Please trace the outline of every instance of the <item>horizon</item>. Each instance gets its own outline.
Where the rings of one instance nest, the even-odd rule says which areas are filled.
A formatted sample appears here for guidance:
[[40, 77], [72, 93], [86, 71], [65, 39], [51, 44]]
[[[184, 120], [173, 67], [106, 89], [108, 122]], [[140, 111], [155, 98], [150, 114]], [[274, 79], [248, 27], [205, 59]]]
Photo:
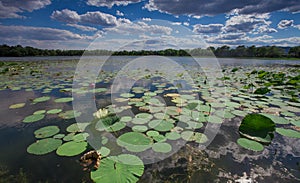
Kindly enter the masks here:
[[57, 0], [40, 0], [16, 1], [0, 0], [0, 30], [1, 44], [29, 46], [41, 49], [90, 50], [98, 49], [115, 51], [126, 50], [153, 50], [176, 49], [188, 49], [228, 46], [232, 48], [242, 45], [249, 47], [253, 45], [257, 47], [264, 46], [291, 47], [300, 46], [300, 8], [296, 0], [288, 1], [276, 1], [272, 0], [266, 1], [259, 0], [254, 2], [226, 1], [215, 0], [208, 2], [193, 0], [184, 1], [166, 0], [161, 1], [155, 0], [130, 0], [122, 1], [100, 0], [84, 0], [76, 1], [66, 0], [62, 3]]

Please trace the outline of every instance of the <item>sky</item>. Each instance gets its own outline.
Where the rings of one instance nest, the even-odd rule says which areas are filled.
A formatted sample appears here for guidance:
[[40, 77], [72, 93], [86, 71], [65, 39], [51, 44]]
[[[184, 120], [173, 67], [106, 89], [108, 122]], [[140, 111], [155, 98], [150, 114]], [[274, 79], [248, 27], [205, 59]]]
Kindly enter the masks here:
[[180, 49], [205, 48], [209, 46], [219, 47], [225, 45], [235, 47], [240, 45], [251, 46], [296, 46], [300, 46], [300, 0], [119, 0], [115, 1], [107, 0], [0, 0], [0, 44], [29, 46], [46, 49], [96, 49], [119, 50], [156, 50], [169, 48]]

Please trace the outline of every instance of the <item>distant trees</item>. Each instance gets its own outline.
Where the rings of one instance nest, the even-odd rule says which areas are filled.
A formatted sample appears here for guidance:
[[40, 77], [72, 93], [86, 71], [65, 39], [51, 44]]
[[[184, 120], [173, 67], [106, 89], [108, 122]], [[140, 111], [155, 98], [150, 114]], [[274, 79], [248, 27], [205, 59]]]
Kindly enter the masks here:
[[0, 45], [0, 56], [5, 57], [3, 56], [9, 57], [13, 56], [17, 57], [28, 56], [71, 56], [92, 55], [116, 55], [114, 56], [123, 55], [135, 56], [146, 55], [174, 56], [205, 56], [228, 57], [267, 57], [271, 58], [288, 57], [293, 57], [300, 58], [300, 46], [293, 47], [289, 48], [289, 47], [266, 46], [258, 47], [254, 46], [247, 47], [243, 45], [238, 46], [235, 48], [231, 48], [226, 45], [217, 48], [209, 47], [205, 49], [199, 48], [188, 50], [182, 50], [184, 49], [177, 50], [173, 49], [157, 50], [143, 50], [135, 51], [137, 50], [129, 51], [125, 50], [121, 51], [97, 50], [60, 50], [58, 49], [54, 50], [42, 49], [34, 48], [29, 46], [23, 47], [20, 45], [13, 46], [9, 46], [4, 44], [5, 45]]

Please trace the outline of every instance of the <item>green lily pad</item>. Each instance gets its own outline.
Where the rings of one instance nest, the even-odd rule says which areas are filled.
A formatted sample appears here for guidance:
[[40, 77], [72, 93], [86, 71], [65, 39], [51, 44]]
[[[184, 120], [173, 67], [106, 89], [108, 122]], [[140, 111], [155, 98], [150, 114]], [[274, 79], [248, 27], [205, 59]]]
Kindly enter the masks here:
[[110, 153], [110, 149], [104, 146], [103, 146], [98, 150], [96, 151], [101, 154], [102, 157], [107, 157]]
[[45, 116], [44, 114], [33, 114], [35, 115], [31, 115], [24, 118], [23, 122], [26, 123], [30, 123], [42, 120]]
[[74, 136], [72, 138], [73, 141], [78, 142], [86, 141], [88, 136], [90, 135], [87, 133], [80, 133], [78, 134], [77, 134]]
[[238, 144], [244, 148], [249, 150], [258, 151], [262, 151], [264, 148], [265, 147], [261, 144], [255, 141], [244, 138], [239, 138], [237, 141]]
[[65, 141], [71, 141], [75, 135], [75, 133], [70, 133], [66, 135], [63, 139]]
[[273, 133], [275, 130], [275, 123], [269, 118], [263, 115], [259, 114], [248, 114], [242, 121], [242, 122], [239, 128], [239, 131], [248, 138], [250, 138], [253, 140], [260, 141], [261, 138], [267, 140], [265, 141], [270, 141], [270, 137], [273, 138]]
[[40, 110], [36, 111], [33, 113], [34, 115], [39, 114], [45, 114], [46, 112], [46, 110]]
[[273, 115], [271, 114], [261, 114], [269, 118], [277, 124], [289, 124], [289, 121], [286, 119], [282, 117]]
[[35, 131], [34, 133], [36, 138], [45, 138], [50, 137], [58, 133], [61, 130], [57, 127], [59, 126], [47, 126], [42, 128], [41, 128]]
[[81, 112], [77, 112], [73, 110], [68, 110], [70, 111], [66, 111], [58, 114], [58, 116], [64, 119], [71, 119], [77, 117], [79, 117], [81, 114]]
[[123, 93], [119, 96], [126, 98], [130, 98], [136, 96], [134, 94], [128, 93]]
[[298, 127], [300, 127], [300, 120], [296, 121], [291, 121], [292, 124]]
[[43, 97], [35, 98], [33, 101], [33, 103], [37, 103], [44, 102], [50, 100], [50, 97], [49, 96], [45, 96]]
[[123, 155], [116, 156], [112, 156], [105, 158], [101, 160], [101, 164], [97, 170], [91, 172], [91, 178], [94, 182], [99, 183], [123, 183], [127, 182], [129, 183], [133, 183], [137, 182], [142, 175], [144, 171], [144, 165], [141, 159], [136, 156], [127, 154], [121, 154]]
[[63, 144], [57, 148], [56, 153], [60, 156], [75, 156], [82, 153], [83, 152], [87, 149], [87, 142], [82, 141], [80, 142], [71, 141]]
[[174, 126], [174, 124], [165, 120], [154, 120], [150, 121], [148, 125], [149, 125], [149, 127], [156, 130], [157, 131], [163, 132], [170, 131]]
[[148, 127], [147, 126], [139, 125], [135, 125], [137, 126], [133, 126], [132, 129], [133, 131], [140, 132], [144, 132], [148, 130]]
[[121, 117], [120, 121], [124, 122], [128, 122], [132, 120], [132, 117], [130, 116], [125, 116]]
[[116, 122], [116, 123], [110, 126], [106, 127], [106, 129], [105, 130], [109, 132], [115, 132], [120, 130], [126, 127], [126, 123], [122, 122]]
[[151, 130], [146, 133], [148, 135], [146, 136], [153, 137], [160, 135], [159, 134], [159, 132]]
[[67, 97], [63, 98], [59, 98], [54, 100], [54, 102], [58, 103], [62, 103], [69, 102], [73, 101], [73, 98], [71, 97]]
[[180, 138], [181, 136], [179, 133], [175, 132], [168, 132], [170, 133], [166, 133], [166, 138], [170, 140], [176, 140]]
[[79, 132], [81, 131], [78, 126], [77, 123], [75, 123], [71, 124], [71, 125], [67, 127], [66, 131], [70, 133], [74, 133]]
[[163, 143], [159, 142], [160, 143], [154, 143], [152, 147], [153, 151], [157, 152], [166, 153], [171, 152], [172, 148], [172, 147], [171, 145], [167, 143]]
[[281, 128], [276, 128], [276, 132], [284, 136], [294, 138], [300, 138], [300, 132], [294, 130]]
[[258, 94], [263, 95], [271, 91], [271, 90], [265, 87], [263, 88], [259, 88], [254, 91], [254, 94]]
[[38, 140], [34, 143], [29, 146], [28, 145], [27, 151], [28, 153], [38, 155], [43, 155], [51, 152], [56, 150], [62, 143], [62, 141], [58, 139], [50, 138], [45, 138], [47, 139]]
[[19, 104], [14, 104], [9, 106], [9, 109], [14, 109], [21, 108], [25, 106], [25, 103], [17, 103]]
[[49, 110], [45, 113], [50, 114], [57, 114], [63, 111], [61, 110], [63, 109], [53, 109]]
[[57, 134], [53, 136], [53, 138], [58, 139], [62, 139], [66, 136], [63, 134]]
[[126, 148], [128, 150], [134, 152], [141, 152], [151, 147], [152, 141], [150, 138], [139, 132], [128, 132], [118, 137], [117, 141], [118, 145], [119, 145]]

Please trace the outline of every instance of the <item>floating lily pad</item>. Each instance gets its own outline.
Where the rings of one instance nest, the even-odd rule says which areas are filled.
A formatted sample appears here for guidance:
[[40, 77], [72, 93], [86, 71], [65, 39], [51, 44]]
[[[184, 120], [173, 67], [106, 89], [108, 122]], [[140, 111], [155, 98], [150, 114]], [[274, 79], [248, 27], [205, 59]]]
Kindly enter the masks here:
[[70, 133], [73, 133], [71, 132], [75, 133], [81, 131], [78, 126], [77, 123], [73, 123], [75, 124], [71, 124], [71, 125], [67, 127], [66, 131]]
[[154, 129], [158, 131], [164, 132], [169, 131], [174, 127], [174, 124], [165, 120], [154, 120], [150, 121], [148, 125], [149, 125], [149, 127]]
[[33, 113], [34, 115], [39, 114], [45, 114], [46, 112], [46, 110], [40, 110], [36, 111]]
[[41, 120], [46, 116], [43, 114], [33, 114], [35, 115], [31, 115], [24, 118], [23, 122], [25, 123], [29, 123], [36, 122]]
[[82, 114], [79, 112], [77, 112], [73, 110], [68, 110], [70, 111], [66, 111], [61, 113], [60, 112], [58, 116], [64, 119], [71, 119], [77, 117], [78, 117]]
[[281, 128], [276, 128], [276, 132], [284, 136], [294, 138], [300, 138], [300, 132], [294, 130]]
[[41, 128], [35, 131], [34, 133], [36, 138], [45, 138], [50, 137], [58, 133], [61, 130], [57, 127], [59, 126], [47, 126], [42, 128]]
[[61, 139], [65, 137], [65, 135], [63, 134], [57, 134], [52, 137], [56, 139]]
[[154, 143], [152, 147], [153, 151], [157, 152], [166, 153], [170, 152], [172, 150], [172, 146], [171, 145], [167, 143], [163, 143], [159, 142], [160, 143]]
[[49, 110], [45, 113], [50, 114], [57, 114], [63, 111], [61, 110], [63, 109], [53, 109]]
[[249, 150], [258, 151], [262, 151], [264, 148], [265, 147], [261, 144], [255, 141], [244, 138], [239, 138], [237, 141], [238, 144], [244, 148], [248, 149]]
[[127, 182], [130, 183], [134, 183], [138, 181], [140, 176], [142, 176], [142, 175], [144, 171], [144, 165], [142, 161], [137, 156], [126, 154], [121, 154], [123, 155], [116, 156], [112, 156], [105, 158], [101, 160], [101, 164], [97, 170], [91, 172], [91, 178], [94, 182], [98, 183], [123, 183]]
[[120, 121], [124, 122], [128, 122], [132, 120], [132, 117], [130, 116], [125, 116], [121, 117]]
[[43, 97], [35, 98], [33, 101], [33, 103], [37, 103], [44, 102], [50, 100], [50, 97], [49, 96], [45, 96]]
[[17, 103], [19, 104], [14, 104], [9, 106], [9, 109], [14, 109], [21, 108], [25, 106], [25, 103]]
[[80, 133], [78, 134], [77, 134], [74, 136], [72, 138], [73, 141], [78, 142], [86, 141], [88, 136], [90, 135], [87, 133]]
[[166, 133], [166, 138], [170, 140], [176, 140], [180, 138], [181, 136], [179, 133], [175, 132], [168, 132], [170, 133]]
[[105, 130], [109, 132], [113, 132], [118, 131], [126, 127], [126, 123], [122, 122], [116, 122], [116, 123], [112, 125], [107, 127]]
[[87, 149], [87, 142], [81, 141], [83, 142], [79, 142], [71, 141], [63, 144], [57, 148], [56, 153], [60, 156], [75, 156], [82, 153], [83, 152]]
[[159, 132], [151, 130], [146, 133], [148, 135], [146, 136], [153, 137], [160, 135], [159, 134]]
[[59, 103], [69, 102], [73, 101], [73, 98], [71, 97], [66, 97], [64, 98], [59, 98], [54, 100], [54, 102]]
[[135, 125], [137, 126], [133, 126], [132, 129], [133, 131], [140, 132], [144, 132], [148, 130], [147, 126], [139, 125]]
[[139, 132], [129, 132], [120, 136], [117, 140], [118, 145], [125, 147], [128, 150], [134, 152], [141, 152], [151, 147], [152, 141], [150, 138]]
[[265, 87], [263, 88], [259, 88], [254, 91], [254, 94], [258, 94], [263, 95], [271, 91], [271, 90]]
[[271, 114], [262, 114], [265, 116], [269, 118], [277, 124], [289, 124], [289, 121], [286, 119], [282, 117], [273, 115]]
[[66, 135], [63, 139], [65, 141], [71, 141], [75, 135], [75, 133], [70, 133]]
[[[275, 129], [275, 123], [269, 118], [263, 115], [259, 114], [249, 114], [243, 119], [241, 124], [239, 128], [239, 130], [241, 133], [243, 135], [253, 140], [265, 142], [268, 141], [270, 141], [270, 138], [273, 138], [273, 133]], [[260, 139], [264, 139], [263, 141]]]
[[296, 121], [291, 121], [292, 124], [298, 127], [300, 127], [300, 120]]
[[130, 98], [136, 96], [134, 94], [128, 93], [123, 93], [119, 96], [126, 98]]
[[110, 149], [104, 146], [103, 146], [98, 150], [96, 151], [101, 154], [102, 157], [107, 157], [110, 153]]
[[43, 155], [51, 152], [56, 150], [62, 143], [62, 141], [58, 139], [50, 138], [45, 138], [47, 139], [38, 140], [34, 143], [29, 146], [28, 145], [27, 151], [28, 153], [38, 155]]

